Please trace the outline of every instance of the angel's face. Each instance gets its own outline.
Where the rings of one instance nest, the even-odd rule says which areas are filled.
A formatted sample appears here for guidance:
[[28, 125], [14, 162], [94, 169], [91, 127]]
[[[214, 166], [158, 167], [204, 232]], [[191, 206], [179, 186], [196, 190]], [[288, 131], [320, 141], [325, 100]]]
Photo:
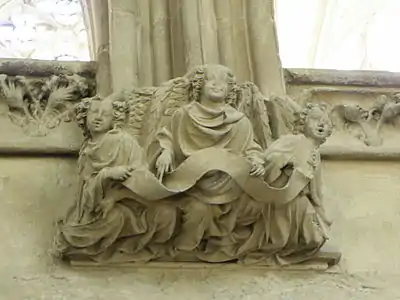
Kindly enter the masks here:
[[327, 113], [316, 107], [311, 109], [308, 114], [306, 121], [304, 125], [304, 134], [308, 137], [318, 142], [319, 143], [323, 143], [330, 135], [332, 131], [332, 124], [330, 119]]
[[92, 136], [97, 134], [104, 133], [108, 131], [112, 128], [113, 120], [113, 109], [112, 102], [106, 99], [102, 101], [93, 101], [90, 106], [87, 116], [87, 126]]
[[224, 103], [229, 91], [230, 85], [228, 82], [228, 74], [224, 68], [220, 67], [216, 67], [214, 68], [207, 68], [205, 75], [205, 83], [202, 92], [206, 99], [213, 102], [222, 102]]

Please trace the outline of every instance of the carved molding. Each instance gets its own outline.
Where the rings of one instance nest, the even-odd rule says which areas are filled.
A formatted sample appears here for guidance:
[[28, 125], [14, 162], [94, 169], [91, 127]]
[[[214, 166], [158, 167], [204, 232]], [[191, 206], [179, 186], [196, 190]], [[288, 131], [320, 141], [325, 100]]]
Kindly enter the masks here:
[[346, 144], [349, 138], [360, 141], [367, 147], [378, 147], [383, 148], [377, 152], [368, 150], [363, 145], [352, 142], [344, 148], [342, 146], [339, 151], [336, 145], [329, 143], [324, 148], [332, 147], [338, 151], [337, 155], [333, 155], [334, 150], [329, 150], [329, 157], [347, 157], [349, 152], [359, 153], [370, 152], [362, 155], [363, 158], [377, 159], [377, 153], [381, 153], [381, 157], [387, 157], [386, 152], [393, 152], [389, 135], [395, 133], [395, 129], [399, 124], [398, 116], [400, 112], [400, 74], [396, 73], [372, 71], [352, 71], [291, 69], [286, 70], [286, 74], [291, 74], [292, 91], [291, 96], [298, 102], [303, 104], [307, 102], [320, 103], [324, 101], [329, 108], [334, 125], [334, 131], [342, 137], [342, 143]]
[[400, 161], [400, 149], [397, 148], [383, 149], [379, 147], [372, 147], [358, 148], [343, 146], [337, 146], [327, 145], [321, 147], [321, 156], [324, 160], [337, 161], [345, 161], [349, 160], [354, 161]]
[[0, 74], [5, 74], [11, 76], [43, 77], [49, 77], [55, 75], [71, 75], [76, 74], [83, 77], [94, 79], [96, 76], [97, 63], [93, 61], [89, 62], [67, 61], [52, 61], [29, 59], [0, 59]]
[[389, 72], [385, 71], [378, 71], [352, 70], [350, 71], [342, 70], [310, 69], [284, 69], [284, 76], [287, 84], [292, 85], [338, 85], [370, 87], [395, 87], [400, 88], [400, 73]]
[[[328, 103], [332, 110], [339, 114], [340, 126], [358, 128], [359, 135], [354, 135], [354, 139], [359, 139], [370, 146], [361, 147], [330, 145], [323, 146], [321, 150], [323, 159], [336, 160], [393, 160], [400, 159], [400, 148], [378, 146], [383, 142], [380, 136], [387, 126], [396, 125], [398, 108], [396, 94], [400, 89], [400, 77], [398, 73], [368, 71], [349, 71], [285, 69], [286, 74], [296, 74], [301, 80], [290, 78], [288, 83], [293, 85], [311, 85], [300, 94], [294, 97], [297, 101], [304, 102], [312, 99], [312, 102], [318, 102], [319, 95], [334, 93], [368, 94], [378, 98], [374, 104], [362, 103], [358, 107], [351, 104], [347, 105]], [[32, 94], [39, 93], [38, 87], [42, 86], [46, 89], [50, 85], [50, 81], [57, 82], [68, 82], [77, 89], [74, 94], [75, 98], [62, 102], [68, 105], [75, 103], [86, 94], [94, 95], [95, 62], [66, 62], [11, 59], [0, 59], [0, 73], [8, 75], [1, 75], [2, 81], [8, 92], [10, 88], [9, 82], [17, 86], [25, 85], [24, 89], [34, 90]], [[1, 143], [0, 148], [0, 153], [10, 155], [62, 155], [77, 156], [79, 149], [78, 144], [67, 147], [53, 143], [49, 145], [42, 145], [42, 141], [37, 145], [31, 142], [25, 144]], [[69, 118], [66, 107], [60, 107], [59, 115], [52, 121], [42, 119], [38, 121], [28, 117], [30, 125], [26, 125], [27, 119], [14, 117], [15, 124], [22, 124], [28, 136], [46, 136], [51, 128], [60, 123], [64, 117], [68, 122]], [[355, 122], [351, 116], [358, 109], [371, 116]], [[34, 106], [26, 103], [24, 107], [10, 113], [21, 117], [27, 108], [31, 110]], [[40, 106], [43, 114], [43, 105], [47, 106], [49, 98], [42, 98]], [[32, 78], [45, 76], [51, 74], [56, 74], [52, 79]], [[0, 99], [0, 103], [9, 103], [11, 98], [5, 99], [4, 94]], [[385, 96], [387, 100], [386, 107], [378, 104]], [[304, 71], [311, 72], [313, 76], [300, 76]], [[347, 78], [357, 78], [361, 73], [362, 77], [348, 83]], [[388, 81], [391, 87], [385, 88], [381, 85]], [[380, 121], [378, 121], [385, 107], [385, 113]], [[26, 77], [12, 76], [16, 74], [25, 75]], [[373, 144], [380, 147], [371, 147]], [[357, 83], [361, 85], [351, 85]], [[375, 138], [375, 143], [371, 142]]]
[[332, 114], [338, 122], [343, 124], [346, 130], [350, 126], [354, 125], [358, 127], [360, 131], [355, 137], [363, 141], [366, 146], [372, 146], [377, 147], [383, 144], [382, 130], [384, 125], [389, 125], [394, 126], [400, 113], [400, 95], [398, 94], [391, 95], [390, 93], [385, 95], [380, 95], [376, 100], [371, 107], [367, 108], [362, 107], [359, 105], [335, 105], [332, 110]]
[[67, 122], [71, 121], [73, 117], [72, 110], [74, 104], [84, 98], [93, 95], [94, 91], [94, 82], [77, 74], [67, 75], [54, 75], [49, 78], [44, 79], [40, 78], [29, 78], [22, 76], [11, 76], [0, 73], [0, 98], [8, 105], [9, 111], [8, 116], [14, 124], [21, 127], [28, 136], [46, 136], [50, 130], [55, 128], [62, 122]]

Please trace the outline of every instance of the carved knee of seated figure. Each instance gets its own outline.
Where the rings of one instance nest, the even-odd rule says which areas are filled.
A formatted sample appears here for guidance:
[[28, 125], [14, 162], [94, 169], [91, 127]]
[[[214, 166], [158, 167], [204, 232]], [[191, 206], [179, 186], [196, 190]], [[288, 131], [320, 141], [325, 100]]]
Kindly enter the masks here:
[[186, 198], [181, 200], [179, 206], [182, 212], [182, 224], [180, 229], [174, 241], [174, 245], [177, 250], [184, 251], [191, 251], [195, 249], [200, 243], [206, 231], [210, 224], [211, 217], [210, 212], [209, 205], [202, 202], [196, 199], [192, 198]]
[[153, 242], [160, 243], [164, 243], [171, 239], [175, 231], [177, 218], [177, 210], [176, 206], [169, 203], [157, 203], [156, 205], [149, 207], [148, 222], [150, 224], [154, 224], [154, 231]]

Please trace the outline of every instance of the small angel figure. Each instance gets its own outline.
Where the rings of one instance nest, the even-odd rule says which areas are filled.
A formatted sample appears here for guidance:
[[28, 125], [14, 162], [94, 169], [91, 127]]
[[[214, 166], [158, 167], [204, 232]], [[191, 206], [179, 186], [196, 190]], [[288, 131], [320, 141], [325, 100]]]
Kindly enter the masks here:
[[[288, 204], [282, 207], [276, 206], [272, 208], [269, 222], [271, 223], [271, 239], [274, 243], [282, 246], [274, 257], [282, 263], [289, 263], [306, 261], [324, 252], [320, 250], [324, 245], [328, 238], [326, 230], [333, 223], [326, 215], [322, 200], [321, 163], [319, 148], [332, 133], [332, 123], [325, 109], [320, 105], [308, 104], [305, 109], [298, 113], [295, 123], [296, 133], [282, 136], [269, 147], [265, 153], [267, 163], [265, 180], [271, 185], [277, 187], [285, 186], [295, 171], [301, 173], [308, 179], [308, 183], [298, 195]], [[328, 264], [336, 264], [341, 255], [335, 252], [327, 255]]]
[[59, 254], [70, 259], [91, 259], [97, 261], [108, 260], [117, 253], [122, 261], [137, 260], [148, 260], [158, 255], [156, 248], [149, 249], [148, 244], [157, 233], [157, 242], [164, 243], [170, 238], [174, 229], [174, 222], [176, 218], [175, 209], [171, 206], [165, 206], [161, 204], [151, 209], [133, 195], [128, 197], [120, 197], [121, 191], [125, 188], [121, 183], [128, 178], [133, 170], [145, 165], [143, 152], [136, 139], [124, 130], [127, 112], [126, 103], [120, 94], [113, 94], [105, 99], [95, 97], [83, 100], [77, 107], [77, 123], [83, 130], [85, 141], [81, 149], [78, 162], [80, 179], [80, 188], [78, 198], [74, 205], [63, 220], [58, 222], [58, 234], [56, 240], [56, 246]]

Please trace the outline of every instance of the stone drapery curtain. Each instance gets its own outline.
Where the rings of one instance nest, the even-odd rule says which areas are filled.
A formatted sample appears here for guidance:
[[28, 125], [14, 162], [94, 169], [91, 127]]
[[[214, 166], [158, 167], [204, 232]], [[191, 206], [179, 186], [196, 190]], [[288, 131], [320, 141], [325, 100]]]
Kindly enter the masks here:
[[255, 82], [264, 93], [285, 94], [285, 88], [278, 50], [273, 11], [273, 0], [81, 0], [91, 45], [92, 58], [99, 62], [98, 76], [99, 94], [106, 94], [125, 88], [156, 85], [175, 76], [181, 76], [192, 66], [207, 63], [219, 63], [231, 67], [240, 81], [250, 80]]

